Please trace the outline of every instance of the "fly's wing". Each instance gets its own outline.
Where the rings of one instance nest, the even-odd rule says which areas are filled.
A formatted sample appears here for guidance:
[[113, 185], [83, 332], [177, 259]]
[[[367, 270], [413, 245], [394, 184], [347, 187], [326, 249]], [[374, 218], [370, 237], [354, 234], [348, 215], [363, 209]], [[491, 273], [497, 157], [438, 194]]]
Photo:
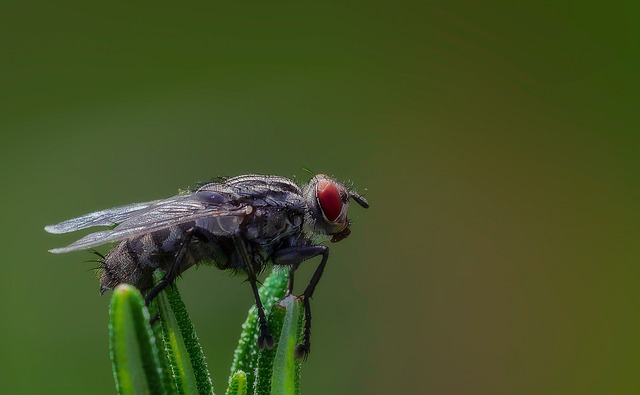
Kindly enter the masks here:
[[163, 201], [157, 200], [143, 203], [138, 203], [112, 208], [91, 213], [53, 225], [46, 226], [45, 229], [47, 232], [57, 234], [66, 233], [95, 226], [112, 226], [122, 222], [128, 218], [149, 207]]
[[233, 202], [218, 192], [208, 191], [203, 191], [184, 196], [178, 196], [150, 206], [146, 209], [135, 213], [113, 229], [92, 233], [66, 247], [49, 250], [53, 253], [63, 253], [91, 248], [107, 243], [120, 241], [124, 239], [142, 235], [180, 224], [207, 218], [208, 230], [217, 235], [224, 235], [228, 236], [236, 232], [241, 222], [252, 210], [252, 206], [240, 205]]

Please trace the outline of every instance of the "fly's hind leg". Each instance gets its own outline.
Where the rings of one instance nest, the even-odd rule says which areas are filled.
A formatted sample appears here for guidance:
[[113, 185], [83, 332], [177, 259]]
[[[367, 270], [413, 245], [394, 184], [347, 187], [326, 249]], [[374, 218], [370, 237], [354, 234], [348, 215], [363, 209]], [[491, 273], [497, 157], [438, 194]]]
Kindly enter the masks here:
[[260, 332], [258, 339], [258, 347], [261, 349], [270, 349], [274, 347], [275, 341], [268, 328], [264, 307], [261, 301], [258, 290], [256, 274], [253, 268], [252, 262], [243, 239], [238, 235], [232, 237], [235, 247], [244, 263], [248, 278], [250, 284], [255, 298], [259, 322]]
[[[311, 246], [297, 246], [284, 248], [275, 252], [273, 258], [274, 263], [280, 265], [292, 265], [292, 271], [295, 271], [301, 262], [314, 257], [321, 255], [322, 259], [311, 279], [303, 294], [303, 304], [305, 312], [305, 325], [303, 335], [302, 343], [297, 346], [295, 350], [295, 357], [302, 360], [306, 359], [310, 351], [311, 323], [311, 313], [310, 300], [325, 268], [328, 259], [329, 247], [318, 245]], [[292, 287], [293, 283], [291, 280], [290, 284]]]
[[185, 236], [180, 245], [170, 268], [165, 274], [163, 278], [151, 289], [147, 293], [145, 299], [147, 307], [155, 297], [168, 286], [171, 285], [181, 272], [180, 267], [187, 253], [189, 246], [193, 239], [195, 237], [204, 242], [208, 242], [213, 240], [213, 235], [205, 229], [198, 227], [192, 227], [185, 232]]

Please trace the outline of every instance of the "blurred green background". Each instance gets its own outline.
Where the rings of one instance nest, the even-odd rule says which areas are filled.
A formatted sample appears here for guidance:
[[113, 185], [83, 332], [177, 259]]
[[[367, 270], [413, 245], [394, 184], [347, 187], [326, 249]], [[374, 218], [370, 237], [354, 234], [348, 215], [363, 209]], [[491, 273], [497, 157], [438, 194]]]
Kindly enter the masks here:
[[[166, 2], [21, 2], [6, 0], [0, 6], [0, 146], [2, 157], [2, 284], [0, 288], [0, 394], [113, 394], [107, 339], [108, 296], [99, 296], [88, 252], [54, 256], [46, 250], [67, 244], [82, 235], [46, 235], [42, 226], [95, 210], [174, 195], [178, 190], [215, 176], [260, 172], [308, 179], [303, 167], [353, 181], [372, 203], [369, 210], [352, 207], [353, 235], [332, 248], [332, 257], [315, 297], [313, 352], [303, 368], [303, 394], [640, 394], [638, 263], [639, 210], [640, 38], [636, 2], [381, 2], [235, 1], [203, 4]], [[252, 299], [248, 285], [220, 271], [204, 268], [187, 272], [179, 285], [209, 360], [217, 393], [223, 393], [239, 330]], [[306, 282], [316, 264], [307, 265], [297, 283]]]

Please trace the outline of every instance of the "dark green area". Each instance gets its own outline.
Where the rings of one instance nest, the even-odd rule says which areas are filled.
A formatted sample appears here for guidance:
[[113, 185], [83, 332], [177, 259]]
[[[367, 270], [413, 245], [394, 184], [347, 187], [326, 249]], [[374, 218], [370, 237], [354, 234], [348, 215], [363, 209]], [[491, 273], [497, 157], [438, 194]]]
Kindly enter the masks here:
[[[88, 252], [54, 256], [45, 251], [72, 242], [77, 235], [46, 235], [42, 226], [98, 209], [165, 197], [212, 176], [260, 172], [308, 178], [302, 167], [352, 180], [372, 203], [369, 210], [352, 207], [353, 235], [332, 247], [329, 263], [314, 297], [313, 351], [305, 366], [300, 389], [304, 395], [332, 393], [383, 394], [422, 391], [434, 394], [591, 394], [640, 392], [637, 357], [640, 353], [637, 287], [639, 246], [640, 39], [636, 2], [581, 3], [571, 2], [325, 2], [243, 1], [197, 4], [156, 3], [10, 2], [0, 4], [0, 159], [3, 260], [0, 293], [0, 393], [113, 394], [107, 331], [109, 296], [99, 296]], [[248, 284], [209, 267], [186, 271], [178, 285], [200, 338], [215, 383], [226, 383], [238, 334], [253, 299]], [[296, 283], [300, 293], [318, 262], [305, 262]]]

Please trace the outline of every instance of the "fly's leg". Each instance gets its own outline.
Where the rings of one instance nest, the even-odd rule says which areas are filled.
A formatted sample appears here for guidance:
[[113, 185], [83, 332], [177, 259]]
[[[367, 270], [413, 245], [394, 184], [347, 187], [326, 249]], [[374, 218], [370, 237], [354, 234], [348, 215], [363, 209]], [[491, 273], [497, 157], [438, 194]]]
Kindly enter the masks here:
[[232, 237], [235, 246], [245, 265], [245, 269], [248, 275], [248, 280], [252, 288], [256, 304], [259, 322], [260, 332], [258, 339], [258, 345], [259, 349], [271, 349], [275, 346], [275, 341], [273, 337], [269, 332], [264, 307], [262, 303], [258, 292], [256, 275], [252, 265], [251, 259], [248, 252], [245, 244], [243, 240], [238, 234]]
[[297, 346], [295, 350], [295, 357], [301, 360], [306, 359], [310, 351], [311, 321], [311, 311], [310, 300], [325, 268], [328, 259], [329, 247], [317, 245], [315, 246], [300, 246], [284, 248], [276, 251], [273, 257], [273, 263], [280, 265], [292, 265], [292, 270], [296, 269], [302, 261], [321, 255], [322, 259], [311, 279], [303, 294], [303, 304], [305, 312], [305, 324], [302, 343]]
[[290, 295], [293, 294], [294, 286], [294, 278], [295, 272], [299, 266], [299, 263], [295, 263], [297, 264], [292, 264], [290, 270], [288, 280], [287, 291], [286, 295]]
[[213, 236], [207, 231], [201, 228], [196, 227], [192, 227], [185, 232], [185, 236], [180, 245], [170, 268], [165, 274], [163, 278], [146, 294], [145, 300], [147, 307], [155, 297], [175, 280], [180, 273], [180, 266], [184, 259], [188, 250], [188, 248], [194, 237], [195, 237], [205, 242], [211, 241]]

